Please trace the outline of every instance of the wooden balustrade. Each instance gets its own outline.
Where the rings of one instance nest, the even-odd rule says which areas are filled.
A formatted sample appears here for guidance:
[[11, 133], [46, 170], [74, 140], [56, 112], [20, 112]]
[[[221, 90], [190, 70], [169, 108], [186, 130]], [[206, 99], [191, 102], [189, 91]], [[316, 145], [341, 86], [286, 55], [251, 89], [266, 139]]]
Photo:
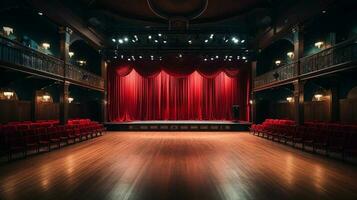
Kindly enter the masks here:
[[[74, 81], [84, 86], [92, 87], [97, 89], [104, 90], [104, 82], [102, 78], [85, 70], [68, 63], [65, 65], [63, 61], [59, 59], [54, 57], [37, 51], [25, 46], [20, 43], [11, 40], [4, 37], [0, 36], [0, 63], [8, 67], [19, 67], [26, 71], [27, 70], [35, 70], [42, 73], [46, 75], [50, 75], [55, 76], [61, 79], [68, 79], [69, 82]], [[66, 67], [66, 74], [65, 72]]]
[[[289, 80], [295, 79], [303, 75], [305, 76], [311, 73], [319, 72], [322, 70], [326, 70], [332, 68], [338, 67], [341, 65], [347, 65], [353, 62], [357, 62], [357, 38], [352, 38], [354, 39], [349, 40], [327, 49], [321, 51], [315, 54], [300, 59], [299, 62], [291, 63], [282, 66], [259, 76], [255, 77], [254, 82], [254, 89], [258, 89], [272, 86], [280, 83], [284, 81]], [[300, 71], [298, 74], [298, 67]]]

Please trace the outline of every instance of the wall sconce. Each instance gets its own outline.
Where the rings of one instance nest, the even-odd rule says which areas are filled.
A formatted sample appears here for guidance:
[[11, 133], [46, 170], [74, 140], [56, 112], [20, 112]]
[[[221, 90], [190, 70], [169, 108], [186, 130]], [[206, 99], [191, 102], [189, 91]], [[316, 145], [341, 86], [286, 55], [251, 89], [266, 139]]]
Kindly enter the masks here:
[[275, 63], [276, 67], [277, 66], [281, 65], [281, 60], [276, 60]]
[[42, 98], [44, 102], [48, 102], [49, 101], [51, 97], [47, 94], [46, 94], [42, 96]]
[[70, 97], [68, 97], [68, 102], [71, 103], [73, 102], [74, 98]]
[[293, 102], [293, 97], [287, 97], [286, 99], [289, 103]]
[[72, 58], [74, 56], [74, 52], [70, 52], [68, 53], [70, 58]]
[[287, 55], [290, 59], [293, 59], [294, 57], [294, 52], [288, 52]]
[[50, 44], [48, 43], [42, 43], [42, 47], [46, 50], [48, 50], [50, 48]]
[[6, 36], [8, 36], [13, 33], [13, 28], [9, 27], [3, 27], [3, 32], [4, 32]]
[[14, 92], [6, 91], [7, 92], [3, 92], [3, 95], [8, 99], [10, 99], [14, 96]]
[[86, 65], [86, 61], [84, 60], [78, 60], [79, 65], [82, 66]]
[[248, 102], [252, 105], [253, 104], [253, 100], [251, 100]]
[[318, 93], [314, 95], [314, 97], [317, 101], [321, 101], [321, 100], [323, 96], [323, 94]]
[[319, 41], [315, 43], [314, 46], [320, 49], [321, 49], [324, 44], [324, 42], [320, 41]]

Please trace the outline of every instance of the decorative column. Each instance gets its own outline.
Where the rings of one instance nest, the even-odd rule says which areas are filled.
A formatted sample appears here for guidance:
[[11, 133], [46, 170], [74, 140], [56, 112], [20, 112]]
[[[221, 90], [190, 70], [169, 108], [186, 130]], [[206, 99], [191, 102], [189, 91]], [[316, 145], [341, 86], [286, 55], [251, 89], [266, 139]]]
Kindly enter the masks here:
[[298, 124], [296, 125], [300, 125], [304, 123], [304, 88], [306, 81], [305, 81], [298, 80], [293, 83], [294, 87], [294, 98], [295, 116], [295, 122]]
[[249, 103], [251, 103], [250, 108], [251, 106], [251, 121], [252, 123], [256, 123], [256, 95], [254, 91], [255, 87], [255, 81], [254, 81], [256, 77], [256, 71], [257, 61], [253, 61], [252, 64], [251, 77], [251, 81], [252, 89], [250, 101]]
[[61, 27], [59, 28], [60, 40], [60, 54], [61, 58], [64, 63], [64, 74], [63, 83], [61, 83], [60, 90], [60, 103], [59, 101], [60, 109], [60, 117], [59, 115], [60, 124], [63, 125], [67, 124], [68, 118], [68, 112], [69, 104], [68, 100], [69, 94], [69, 82], [66, 81], [67, 68], [67, 64], [69, 61], [69, 52], [70, 40], [70, 36], [72, 32], [69, 28], [65, 27]]
[[340, 112], [339, 95], [339, 88], [336, 82], [332, 82], [335, 84], [331, 87], [330, 103], [331, 119], [332, 122], [339, 122], [340, 120]]
[[107, 63], [104, 58], [105, 57], [102, 57], [101, 64], [101, 73], [104, 83], [104, 85], [103, 100], [101, 104], [102, 106], [102, 122], [107, 122], [107, 94], [108, 96], [107, 89], [108, 89], [107, 86]]

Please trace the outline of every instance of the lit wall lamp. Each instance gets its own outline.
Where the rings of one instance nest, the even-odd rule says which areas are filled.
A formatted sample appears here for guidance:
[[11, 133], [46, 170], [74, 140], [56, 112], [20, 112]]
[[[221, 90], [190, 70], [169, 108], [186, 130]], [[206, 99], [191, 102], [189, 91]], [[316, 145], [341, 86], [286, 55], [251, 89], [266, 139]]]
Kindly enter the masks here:
[[286, 100], [290, 103], [294, 101], [293, 98], [294, 97], [287, 97]]
[[7, 92], [3, 92], [3, 95], [8, 99], [10, 99], [14, 96], [14, 92], [6, 91]]
[[253, 104], [253, 100], [251, 100], [248, 102], [252, 105]]
[[276, 60], [275, 63], [276, 66], [280, 66], [281, 64], [281, 60]]
[[294, 57], [294, 52], [288, 52], [287, 55], [290, 59], [293, 59]]
[[68, 102], [71, 103], [74, 101], [74, 98], [70, 97], [68, 97]]
[[323, 94], [318, 93], [314, 95], [314, 97], [317, 101], [321, 101], [323, 96]]
[[51, 97], [47, 94], [46, 94], [42, 96], [42, 98], [44, 102], [48, 102], [49, 101]]
[[8, 36], [13, 33], [13, 28], [9, 27], [3, 27], [3, 32], [4, 32], [6, 36]]
[[325, 42], [319, 41], [315, 43], [314, 46], [320, 49], [323, 47], [324, 43]]
[[78, 60], [79, 65], [82, 66], [86, 65], [86, 61], [84, 60]]
[[50, 48], [50, 44], [48, 43], [42, 43], [42, 47], [46, 50], [48, 50]]
[[74, 56], [74, 52], [70, 52], [68, 53], [70, 58], [72, 58]]

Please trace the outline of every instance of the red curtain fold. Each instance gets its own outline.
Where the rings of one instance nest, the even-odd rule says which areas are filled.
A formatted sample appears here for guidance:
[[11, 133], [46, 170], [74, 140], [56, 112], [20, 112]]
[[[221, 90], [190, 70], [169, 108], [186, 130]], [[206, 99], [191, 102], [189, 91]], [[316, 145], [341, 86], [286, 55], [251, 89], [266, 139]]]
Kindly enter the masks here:
[[[176, 71], [170, 73], [166, 72], [165, 68], [157, 67], [146, 70], [145, 65], [130, 67], [125, 65], [108, 69], [108, 108], [109, 120], [117, 122], [140, 120], [232, 120], [232, 105], [240, 105], [241, 109], [241, 120], [247, 120], [250, 114], [247, 111], [249, 104], [247, 80], [250, 80], [246, 73], [238, 72], [234, 78], [229, 75], [234, 75], [235, 71], [226, 73], [225, 68], [219, 67], [212, 68], [208, 71], [207, 68], [200, 68], [189, 73], [189, 70], [176, 73]], [[143, 70], [139, 73], [137, 69]]]

